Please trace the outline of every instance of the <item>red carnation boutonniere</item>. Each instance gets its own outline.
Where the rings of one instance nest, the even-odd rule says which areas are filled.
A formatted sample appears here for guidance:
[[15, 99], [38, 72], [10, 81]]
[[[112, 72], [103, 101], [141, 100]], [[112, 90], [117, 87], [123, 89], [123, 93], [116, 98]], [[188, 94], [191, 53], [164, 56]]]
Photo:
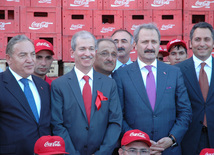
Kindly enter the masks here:
[[103, 95], [103, 93], [97, 90], [97, 96], [95, 104], [97, 108], [98, 111], [101, 107], [101, 101], [106, 101], [109, 99]]

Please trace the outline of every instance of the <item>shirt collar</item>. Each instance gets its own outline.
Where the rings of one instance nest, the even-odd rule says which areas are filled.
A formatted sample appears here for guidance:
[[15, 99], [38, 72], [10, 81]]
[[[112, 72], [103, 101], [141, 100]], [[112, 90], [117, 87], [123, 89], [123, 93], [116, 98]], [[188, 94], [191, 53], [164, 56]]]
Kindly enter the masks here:
[[211, 69], [212, 67], [212, 58], [211, 54], [210, 56], [207, 60], [203, 61], [198, 58], [193, 54], [193, 59], [195, 67], [195, 68], [199, 67], [202, 62], [205, 62], [207, 66], [208, 65]]
[[[146, 64], [139, 59], [139, 58], [138, 56], [137, 61], [139, 65], [140, 70], [144, 68], [144, 67], [148, 65]], [[153, 67], [157, 68], [157, 60], [155, 59], [151, 65]]]
[[75, 65], [74, 69], [76, 73], [76, 74], [79, 82], [83, 77], [84, 76], [86, 75], [90, 77], [90, 79], [94, 80], [93, 79], [93, 68], [91, 68], [91, 70], [86, 74], [83, 73], [83, 72], [76, 68], [76, 67]]
[[[15, 72], [9, 67], [9, 69], [17, 81], [18, 81], [23, 78], [24, 77], [22, 77]], [[30, 76], [27, 77], [28, 80], [33, 81], [32, 78], [31, 74]]]

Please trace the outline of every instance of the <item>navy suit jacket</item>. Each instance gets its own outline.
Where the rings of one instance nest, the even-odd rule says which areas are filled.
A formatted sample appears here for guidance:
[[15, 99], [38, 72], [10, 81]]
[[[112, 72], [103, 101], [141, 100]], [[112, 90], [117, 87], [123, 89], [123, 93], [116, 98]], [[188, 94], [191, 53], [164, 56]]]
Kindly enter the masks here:
[[8, 68], [5, 72], [0, 73], [0, 92], [1, 90], [0, 97], [0, 154], [5, 155], [9, 154], [12, 155], [34, 155], [34, 145], [38, 138], [44, 135], [50, 135], [51, 133], [50, 122], [51, 118], [50, 111], [50, 87], [45, 81], [38, 77], [32, 75], [33, 80], [36, 86], [40, 96], [41, 100], [41, 110], [39, 123], [37, 123], [26, 98], [24, 92], [23, 92], [15, 78], [9, 70]]
[[199, 142], [203, 124], [204, 114], [206, 112], [208, 131], [209, 143], [211, 148], [214, 148], [214, 60], [212, 57], [212, 71], [210, 87], [207, 98], [205, 103], [204, 101], [200, 87], [196, 74], [193, 59], [192, 57], [176, 65], [181, 68], [181, 70], [183, 74], [185, 83], [189, 96], [192, 107], [193, 115], [192, 119], [192, 123], [190, 125], [189, 129], [184, 137], [183, 141], [182, 142], [182, 153], [185, 155], [195, 155]]
[[168, 137], [170, 134], [174, 135], [178, 143], [178, 147], [171, 147], [165, 150], [163, 154], [167, 154], [172, 155], [181, 154], [181, 149], [179, 145], [184, 135], [188, 128], [191, 118], [191, 107], [183, 80], [183, 78], [179, 68], [157, 61], [157, 68], [156, 101], [154, 111], [152, 110], [143, 81], [140, 69], [137, 61], [129, 65], [116, 71], [113, 76], [118, 86], [119, 95], [122, 107], [123, 115], [123, 133], [128, 130], [135, 129], [139, 129], [145, 132], [149, 135], [151, 140], [157, 141], [164, 137]]
[[[90, 121], [90, 125], [89, 127], [83, 99], [75, 71], [73, 70], [65, 75], [57, 79], [52, 82], [51, 90], [51, 94], [52, 108], [51, 107], [52, 116], [53, 134], [61, 136], [65, 141], [66, 151], [73, 155], [89, 155], [93, 154], [98, 155], [110, 155], [113, 151], [117, 141], [121, 132], [122, 117], [122, 113], [115, 81], [112, 79], [104, 75], [99, 73], [94, 70], [93, 77], [93, 82], [92, 101]], [[97, 90], [103, 93], [103, 94], [109, 100], [101, 102], [101, 107], [99, 111], [95, 105], [95, 101], [97, 96]]]

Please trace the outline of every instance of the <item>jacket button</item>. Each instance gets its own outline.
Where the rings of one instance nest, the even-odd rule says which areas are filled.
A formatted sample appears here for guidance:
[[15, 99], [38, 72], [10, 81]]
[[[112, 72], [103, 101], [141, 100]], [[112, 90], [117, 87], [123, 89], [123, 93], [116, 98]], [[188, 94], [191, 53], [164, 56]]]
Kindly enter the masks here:
[[86, 130], [89, 130], [89, 127], [86, 127]]
[[84, 145], [84, 148], [87, 148], [87, 145]]

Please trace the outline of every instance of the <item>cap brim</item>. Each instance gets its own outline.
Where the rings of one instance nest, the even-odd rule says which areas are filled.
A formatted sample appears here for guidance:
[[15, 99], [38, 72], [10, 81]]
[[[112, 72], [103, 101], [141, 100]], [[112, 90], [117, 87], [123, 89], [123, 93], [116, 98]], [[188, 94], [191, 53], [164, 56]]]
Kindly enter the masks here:
[[67, 152], [49, 152], [47, 153], [40, 153], [37, 155], [49, 155], [62, 154], [70, 154]]
[[150, 147], [151, 146], [151, 142], [147, 140], [143, 140], [142, 138], [136, 138], [135, 140], [124, 143], [124, 145], [127, 145], [133, 142], [137, 141], [141, 141], [145, 143]]

